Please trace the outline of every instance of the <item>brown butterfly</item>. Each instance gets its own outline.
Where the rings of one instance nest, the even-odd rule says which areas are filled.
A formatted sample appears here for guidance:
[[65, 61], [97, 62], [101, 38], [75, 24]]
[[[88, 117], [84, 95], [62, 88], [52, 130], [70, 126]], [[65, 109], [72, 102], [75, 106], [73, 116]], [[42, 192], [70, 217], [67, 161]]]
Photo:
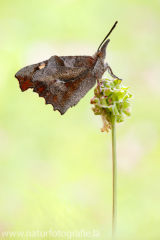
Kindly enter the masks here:
[[106, 48], [110, 40], [106, 40], [115, 27], [117, 23], [116, 21], [114, 25], [100, 45], [96, 53], [92, 56], [63, 56], [59, 57], [55, 55], [48, 60], [39, 63], [24, 67], [16, 73], [15, 77], [18, 79], [21, 90], [24, 91], [29, 88], [33, 88], [33, 91], [38, 93], [40, 97], [44, 97], [46, 104], [52, 104], [54, 110], [58, 110], [63, 115], [70, 107], [75, 106], [96, 83], [96, 81], [102, 78], [103, 73], [107, 70], [113, 78], [119, 78], [114, 75], [108, 63], [104, 63], [105, 58], [106, 54]]

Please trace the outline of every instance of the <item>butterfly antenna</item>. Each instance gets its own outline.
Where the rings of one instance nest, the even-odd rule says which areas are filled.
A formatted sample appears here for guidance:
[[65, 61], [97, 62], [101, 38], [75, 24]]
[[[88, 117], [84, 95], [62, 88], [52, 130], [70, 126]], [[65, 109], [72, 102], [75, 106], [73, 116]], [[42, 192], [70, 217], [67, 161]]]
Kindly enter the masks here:
[[111, 33], [116, 26], [116, 25], [118, 22], [117, 20], [113, 26], [110, 31], [101, 43], [99, 47], [98, 48], [98, 52], [100, 48], [105, 41]]

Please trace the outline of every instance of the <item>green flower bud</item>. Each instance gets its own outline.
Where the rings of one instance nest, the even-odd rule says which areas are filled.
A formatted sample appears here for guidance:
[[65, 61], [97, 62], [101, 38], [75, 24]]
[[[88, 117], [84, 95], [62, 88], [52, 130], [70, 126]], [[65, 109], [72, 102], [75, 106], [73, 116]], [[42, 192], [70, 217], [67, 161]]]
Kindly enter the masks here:
[[131, 107], [131, 103], [130, 102], [126, 100], [127, 101], [123, 101], [122, 104], [122, 108], [125, 109]]
[[107, 107], [108, 105], [105, 97], [103, 95], [100, 99], [100, 103], [102, 107]]
[[99, 103], [99, 99], [95, 97], [93, 97], [90, 101], [91, 104], [98, 103]]
[[129, 93], [127, 93], [124, 98], [123, 100], [125, 100], [129, 98], [132, 98], [133, 95]]
[[118, 89], [115, 89], [113, 94], [112, 95], [112, 100], [115, 101], [119, 101], [123, 100], [124, 97], [126, 93], [124, 90], [120, 89], [116, 90]]
[[117, 116], [116, 120], [118, 124], [119, 123], [124, 121], [124, 115], [120, 114], [122, 115]]
[[106, 108], [110, 111], [109, 112], [113, 113], [113, 105], [111, 105]]
[[121, 80], [117, 79], [115, 79], [113, 80], [114, 86], [119, 86], [121, 84]]
[[101, 105], [96, 103], [95, 106], [95, 108], [100, 109], [98, 110], [103, 109]]
[[130, 117], [131, 113], [131, 109], [129, 108], [121, 110], [126, 114], [127, 117]]
[[104, 96], [108, 96], [107, 97], [111, 95], [113, 92], [114, 91], [110, 89], [112, 88], [104, 88], [104, 91], [103, 92]]
[[99, 109], [95, 107], [92, 107], [92, 109], [95, 115], [101, 115], [103, 111], [103, 109]]

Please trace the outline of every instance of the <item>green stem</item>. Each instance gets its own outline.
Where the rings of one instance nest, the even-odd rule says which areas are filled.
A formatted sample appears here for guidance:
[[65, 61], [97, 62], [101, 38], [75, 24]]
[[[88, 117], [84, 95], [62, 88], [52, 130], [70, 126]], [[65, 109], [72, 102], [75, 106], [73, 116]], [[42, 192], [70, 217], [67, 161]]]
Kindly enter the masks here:
[[117, 165], [116, 148], [116, 120], [115, 115], [113, 119], [112, 117], [112, 162], [113, 178], [113, 204], [112, 221], [112, 240], [116, 240], [116, 225], [117, 209]]

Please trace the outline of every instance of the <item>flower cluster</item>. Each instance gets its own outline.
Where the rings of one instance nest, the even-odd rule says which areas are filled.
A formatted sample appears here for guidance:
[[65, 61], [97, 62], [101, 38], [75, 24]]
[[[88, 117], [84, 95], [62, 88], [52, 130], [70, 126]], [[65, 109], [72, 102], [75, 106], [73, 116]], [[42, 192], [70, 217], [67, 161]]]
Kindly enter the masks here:
[[110, 128], [111, 130], [112, 119], [115, 118], [117, 123], [125, 121], [124, 120], [124, 115], [125, 115], [130, 118], [131, 112], [131, 105], [129, 101], [129, 100], [132, 96], [132, 94], [128, 92], [129, 87], [127, 87], [123, 86], [121, 80], [117, 79], [110, 80], [108, 79], [101, 79], [103, 80], [99, 80], [99, 83], [94, 90], [94, 92], [95, 96], [91, 99], [91, 104], [95, 104], [92, 108], [92, 109], [95, 115], [101, 115], [102, 117], [103, 123], [103, 127], [100, 131], [106, 131], [108, 132]]

